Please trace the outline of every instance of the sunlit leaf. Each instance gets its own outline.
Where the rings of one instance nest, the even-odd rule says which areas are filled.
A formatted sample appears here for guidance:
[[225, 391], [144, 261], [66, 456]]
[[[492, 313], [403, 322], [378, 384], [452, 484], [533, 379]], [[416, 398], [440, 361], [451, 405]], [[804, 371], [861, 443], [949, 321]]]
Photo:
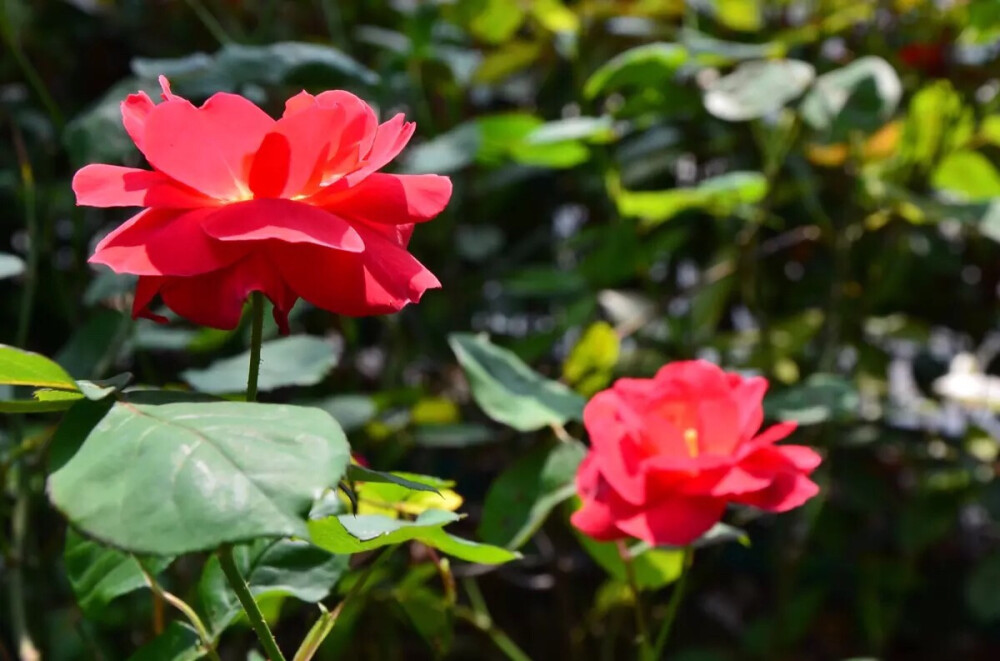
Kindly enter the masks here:
[[705, 106], [710, 114], [727, 121], [743, 121], [760, 118], [776, 112], [787, 103], [801, 95], [814, 78], [814, 67], [806, 62], [794, 60], [760, 60], [742, 63], [731, 73], [712, 82], [706, 89], [704, 99]]
[[572, 419], [580, 419], [584, 402], [582, 398], [560, 383], [546, 379], [533, 371], [511, 352], [495, 345], [482, 336], [458, 333], [449, 336], [449, 342], [468, 378], [474, 399], [492, 419], [522, 431], [530, 431], [554, 424], [563, 424]]
[[318, 493], [337, 484], [347, 467], [349, 450], [342, 431], [332, 418], [318, 409], [249, 403], [215, 402], [155, 405], [116, 404], [91, 432], [78, 452], [48, 479], [49, 498], [74, 526], [95, 538], [116, 547], [138, 553], [175, 554], [215, 548], [222, 544], [261, 537], [308, 536], [304, 519]]
[[940, 162], [931, 175], [931, 182], [934, 187], [959, 201], [968, 202], [986, 201], [1000, 196], [1000, 173], [992, 163], [982, 154], [972, 151], [959, 151], [949, 155]]
[[486, 544], [480, 544], [452, 536], [442, 530], [443, 526], [461, 519], [459, 515], [446, 511], [430, 509], [424, 512], [412, 521], [392, 518], [381, 515], [356, 515], [346, 514], [310, 521], [309, 526], [311, 537], [316, 544], [334, 553], [356, 553], [381, 547], [416, 540], [438, 549], [447, 554], [463, 560], [485, 564], [496, 564], [516, 559], [518, 555], [508, 550]]
[[609, 383], [620, 353], [620, 340], [614, 328], [606, 322], [596, 322], [588, 327], [570, 352], [563, 364], [563, 379], [584, 396], [592, 395]]
[[803, 100], [800, 109], [804, 121], [815, 130], [826, 132], [839, 139], [846, 139], [851, 131], [871, 131], [883, 125], [894, 113], [902, 95], [902, 85], [896, 72], [891, 65], [879, 57], [867, 56], [858, 59], [843, 67], [819, 76]]
[[695, 187], [658, 191], [621, 191], [616, 197], [618, 208], [623, 215], [641, 218], [643, 227], [653, 227], [666, 221], [683, 211], [691, 209], [703, 209], [714, 215], [726, 216], [741, 206], [755, 203], [763, 199], [767, 191], [767, 181], [763, 174], [756, 172], [733, 172], [707, 179]]
[[0, 345], [0, 384], [78, 391], [77, 383], [60, 365], [40, 354], [5, 345]]

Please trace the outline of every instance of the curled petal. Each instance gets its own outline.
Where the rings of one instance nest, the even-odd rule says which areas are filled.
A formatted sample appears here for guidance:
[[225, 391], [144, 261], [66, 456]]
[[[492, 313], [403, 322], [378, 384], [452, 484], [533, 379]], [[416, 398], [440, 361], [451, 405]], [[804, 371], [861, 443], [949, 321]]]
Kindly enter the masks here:
[[587, 429], [594, 452], [601, 458], [600, 467], [601, 473], [611, 486], [624, 500], [636, 504], [644, 502], [646, 495], [645, 477], [642, 470], [642, 464], [645, 457], [629, 434], [629, 430], [621, 421], [621, 413], [627, 407], [614, 390], [606, 390], [595, 395], [584, 408], [584, 423]]
[[[585, 534], [599, 540], [610, 540], [626, 537], [616, 526], [611, 502], [602, 497], [607, 491], [607, 486], [603, 481], [597, 466], [599, 459], [595, 453], [591, 452], [584, 458], [579, 467], [576, 480], [578, 492], [582, 501], [582, 508], [573, 513], [571, 520], [572, 524]], [[606, 494], [612, 498], [614, 494]]]
[[79, 205], [101, 207], [138, 206], [181, 209], [190, 209], [217, 204], [214, 200], [158, 172], [103, 164], [92, 164], [80, 169], [73, 178], [72, 187]]
[[361, 167], [345, 177], [350, 185], [355, 185], [374, 172], [382, 168], [396, 157], [408, 143], [416, 128], [415, 123], [407, 122], [401, 113], [391, 119], [378, 126], [370, 150], [364, 158]]
[[142, 151], [144, 150], [144, 140], [146, 119], [156, 105], [145, 91], [141, 91], [134, 94], [130, 94], [120, 106], [124, 128], [136, 146]]
[[203, 223], [203, 229], [206, 234], [222, 242], [238, 242], [272, 240], [288, 244], [309, 243], [339, 251], [359, 253], [365, 249], [365, 244], [358, 232], [346, 221], [323, 210], [298, 202], [282, 199], [257, 199], [227, 205], [214, 211]]
[[[250, 188], [257, 197], [289, 197], [309, 194], [316, 191], [323, 180], [326, 164], [332, 155], [339, 153], [344, 127], [344, 111], [338, 107], [328, 108], [313, 106], [279, 119], [264, 139], [254, 159], [250, 174]], [[260, 171], [266, 176], [253, 176]]]

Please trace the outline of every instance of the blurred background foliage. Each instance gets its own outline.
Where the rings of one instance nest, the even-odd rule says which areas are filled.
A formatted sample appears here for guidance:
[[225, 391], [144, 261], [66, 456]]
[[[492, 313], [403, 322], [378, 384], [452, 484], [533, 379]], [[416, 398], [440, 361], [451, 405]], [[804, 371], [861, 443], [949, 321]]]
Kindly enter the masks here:
[[[374, 103], [384, 117], [401, 110], [418, 123], [417, 135], [397, 170], [450, 174], [456, 191], [446, 214], [417, 230], [411, 248], [445, 286], [395, 317], [353, 320], [297, 306], [292, 331], [310, 337], [271, 346], [268, 400], [316, 403], [334, 414], [373, 468], [420, 471], [454, 480], [470, 516], [459, 524], [490, 542], [526, 534], [525, 559], [469, 579], [478, 567], [454, 568], [472, 608], [452, 610], [420, 545], [395, 558], [396, 583], [378, 583], [341, 621], [319, 658], [487, 658], [501, 628], [534, 658], [624, 659], [631, 622], [627, 594], [608, 557], [610, 578], [582, 551], [560, 508], [536, 534], [479, 515], [491, 483], [510, 465], [496, 490], [537, 499], [559, 465], [546, 424], [495, 424], [474, 401], [447, 337], [452, 333], [483, 332], [532, 367], [588, 396], [622, 375], [650, 375], [666, 361], [699, 356], [770, 377], [769, 415], [802, 423], [797, 439], [823, 449], [822, 496], [792, 515], [759, 520], [737, 513], [753, 543], [715, 546], [698, 553], [690, 598], [672, 647], [677, 661], [756, 659], [996, 659], [1000, 654], [1000, 488], [997, 441], [1000, 263], [1000, 5], [994, 0], [242, 0], [2, 0], [0, 79], [1, 339], [53, 356], [77, 379], [99, 379], [130, 370], [138, 381], [224, 393], [242, 388], [242, 366], [223, 362], [246, 348], [247, 327], [226, 332], [129, 320], [130, 282], [85, 264], [95, 240], [129, 214], [73, 207], [71, 173], [88, 162], [141, 163], [120, 125], [118, 102], [166, 73], [178, 93], [200, 100], [219, 90], [242, 93], [275, 114], [296, 91], [345, 88]], [[47, 659], [124, 658], [151, 635], [149, 592], [77, 604], [65, 573], [87, 553], [43, 502], [41, 476], [31, 481], [30, 544], [24, 559], [30, 621]], [[17, 445], [0, 437], [1, 515], [10, 521]], [[290, 640], [306, 632], [315, 608], [274, 599]], [[165, 578], [177, 593], [196, 594], [200, 561], [181, 559]], [[50, 436], [55, 419], [35, 415], [24, 421], [28, 439]], [[649, 558], [650, 587], [669, 582], [677, 570]], [[477, 339], [453, 335], [459, 358]], [[10, 634], [4, 603], [0, 639]]]

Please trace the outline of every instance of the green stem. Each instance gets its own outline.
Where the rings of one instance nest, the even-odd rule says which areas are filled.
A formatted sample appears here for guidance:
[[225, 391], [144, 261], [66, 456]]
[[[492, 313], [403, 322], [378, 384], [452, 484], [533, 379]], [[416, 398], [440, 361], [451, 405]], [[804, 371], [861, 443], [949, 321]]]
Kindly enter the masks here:
[[213, 661], [221, 661], [218, 653], [215, 649], [214, 642], [203, 622], [191, 606], [175, 595], [163, 589], [137, 558], [136, 560], [148, 586], [155, 594], [185, 615], [196, 631], [208, 657]]
[[651, 661], [656, 658], [652, 654], [649, 635], [644, 611], [643, 610], [631, 552], [628, 548], [624, 540], [618, 540], [617, 545], [619, 554], [625, 566], [626, 579], [633, 597], [633, 604], [640, 651], [640, 658], [647, 661]]
[[660, 659], [663, 650], [678, 614], [680, 606], [684, 596], [687, 579], [693, 559], [694, 548], [688, 545], [683, 553], [681, 574], [676, 583], [669, 601], [666, 615], [656, 638], [653, 650], [653, 659]]
[[221, 567], [229, 583], [241, 603], [269, 661], [286, 661], [275, 640], [246, 582], [235, 563], [232, 546], [225, 544], [218, 551]]
[[257, 400], [257, 396], [263, 328], [264, 298], [262, 292], [256, 291], [251, 294], [252, 315], [251, 350], [246, 399], [249, 403]]
[[26, 603], [24, 587], [23, 563], [25, 558], [25, 541], [28, 524], [30, 497], [29, 487], [23, 475], [26, 466], [22, 464], [18, 477], [18, 493], [12, 516], [12, 540], [13, 546], [12, 565], [10, 569], [9, 588], [11, 607], [11, 622], [17, 648], [17, 658], [23, 661], [38, 661], [41, 657], [31, 637], [27, 620]]

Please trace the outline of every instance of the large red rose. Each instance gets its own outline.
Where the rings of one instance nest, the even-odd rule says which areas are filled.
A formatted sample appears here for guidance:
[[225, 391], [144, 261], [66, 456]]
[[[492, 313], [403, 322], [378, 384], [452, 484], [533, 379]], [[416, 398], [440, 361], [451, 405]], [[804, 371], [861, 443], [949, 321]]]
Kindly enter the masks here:
[[820, 455], [806, 446], [774, 444], [795, 430], [795, 423], [780, 423], [758, 434], [763, 419], [762, 400], [768, 382], [761, 377], [743, 378], [702, 360], [668, 364], [651, 379], [621, 379], [589, 401], [583, 414], [592, 447], [579, 468], [576, 485], [584, 506], [572, 516], [572, 523], [584, 533], [601, 541], [635, 537], [653, 545], [688, 545], [720, 520], [728, 503], [739, 503], [778, 513], [799, 506], [818, 492], [818, 486], [807, 477], [820, 464]]
[[303, 92], [287, 100], [283, 116], [276, 121], [244, 97], [219, 92], [199, 107], [172, 93], [165, 78], [161, 77], [163, 103], [156, 104], [143, 92], [131, 95], [121, 104], [125, 129], [152, 167], [152, 171], [101, 164], [84, 166], [72, 180], [78, 204], [101, 207], [138, 206], [146, 208], [101, 240], [90, 260], [139, 277], [132, 314], [162, 320], [148, 310], [156, 295], [174, 312], [199, 324], [227, 329], [237, 325], [246, 296], [260, 290], [273, 302], [275, 319], [287, 331], [287, 313], [299, 297], [331, 312], [356, 316], [394, 312], [441, 283], [406, 250], [415, 223], [431, 219], [445, 207], [451, 196], [451, 181], [438, 175], [395, 175], [376, 172], [399, 154], [416, 128], [398, 115], [380, 125], [373, 110], [359, 98], [342, 90], [313, 95]]

